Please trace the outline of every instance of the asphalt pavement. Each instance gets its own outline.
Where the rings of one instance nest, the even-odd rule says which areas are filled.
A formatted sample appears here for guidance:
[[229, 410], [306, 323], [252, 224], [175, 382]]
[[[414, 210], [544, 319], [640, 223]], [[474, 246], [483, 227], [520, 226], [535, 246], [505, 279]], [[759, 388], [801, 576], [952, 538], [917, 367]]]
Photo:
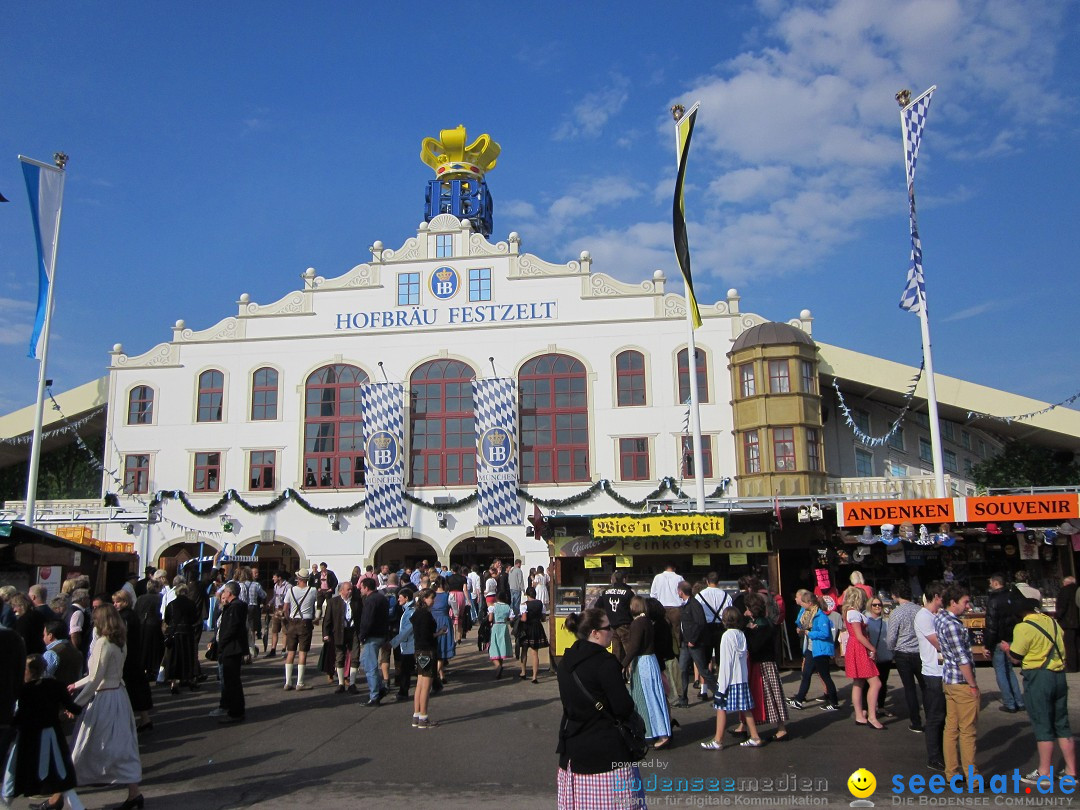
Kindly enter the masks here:
[[[516, 668], [506, 667], [502, 680], [494, 680], [492, 666], [477, 650], [474, 638], [460, 645], [444, 691], [431, 700], [430, 715], [442, 725], [424, 730], [411, 728], [412, 702], [396, 703], [390, 698], [377, 708], [365, 708], [366, 688], [361, 695], [338, 695], [313, 665], [308, 669], [312, 692], [284, 692], [282, 658], [259, 658], [243, 671], [247, 708], [246, 722], [223, 726], [207, 715], [219, 701], [213, 667], [203, 667], [212, 676], [199, 691], [171, 696], [166, 688], [155, 688], [154, 729], [140, 737], [146, 807], [155, 810], [226, 810], [230, 808], [396, 808], [432, 806], [456, 808], [553, 808], [556, 802], [556, 737], [561, 713], [555, 676], [542, 672], [539, 685], [517, 678]], [[702, 751], [698, 743], [711, 737], [716, 719], [710, 704], [691, 701], [691, 707], [671, 711], [678, 725], [669, 749], [650, 752], [641, 768], [650, 807], [752, 806], [776, 808], [850, 806], [847, 778], [861, 766], [876, 774], [877, 790], [870, 798], [878, 806], [945, 804], [952, 807], [1009, 806], [1070, 806], [1059, 791], [1041, 798], [1038, 793], [972, 796], [892, 794], [893, 776], [929, 775], [922, 735], [910, 732], [906, 718], [886, 718], [887, 732], [855, 726], [849, 701], [850, 681], [834, 671], [842, 702], [840, 712], [823, 712], [814, 704], [802, 711], [791, 710], [790, 741], [774, 742], [768, 727], [763, 731], [767, 744], [758, 749], [741, 748], [730, 734], [723, 752]], [[1000, 712], [993, 669], [981, 665], [976, 673], [984, 695], [978, 738], [978, 763], [984, 775], [1026, 773], [1035, 766], [1035, 743], [1027, 715]], [[78, 791], [89, 809], [118, 806], [127, 795], [121, 789], [86, 787]], [[890, 677], [890, 709], [903, 714], [902, 691], [895, 673]], [[796, 672], [782, 677], [789, 697], [797, 688]], [[1070, 688], [1080, 688], [1080, 675], [1069, 675]]]

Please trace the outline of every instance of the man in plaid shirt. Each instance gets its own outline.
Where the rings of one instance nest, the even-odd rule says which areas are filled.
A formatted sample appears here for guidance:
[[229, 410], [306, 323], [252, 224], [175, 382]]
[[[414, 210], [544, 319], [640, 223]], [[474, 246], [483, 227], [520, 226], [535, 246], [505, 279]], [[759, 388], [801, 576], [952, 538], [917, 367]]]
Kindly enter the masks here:
[[946, 703], [946, 720], [943, 743], [947, 780], [961, 773], [966, 780], [978, 773], [975, 764], [977, 727], [980, 697], [976, 681], [968, 631], [960, 619], [970, 606], [970, 594], [966, 586], [950, 585], [942, 592], [943, 609], [934, 614], [934, 623], [943, 659], [943, 680]]

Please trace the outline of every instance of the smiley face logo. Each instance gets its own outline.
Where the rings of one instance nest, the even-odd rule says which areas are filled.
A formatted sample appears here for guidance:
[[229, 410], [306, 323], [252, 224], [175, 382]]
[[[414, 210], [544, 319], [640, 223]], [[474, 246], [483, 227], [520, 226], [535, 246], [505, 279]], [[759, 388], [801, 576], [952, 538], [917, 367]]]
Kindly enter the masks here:
[[876, 778], [870, 771], [864, 768], [861, 768], [851, 774], [847, 782], [848, 788], [851, 794], [857, 798], [866, 798], [873, 794], [876, 788]]

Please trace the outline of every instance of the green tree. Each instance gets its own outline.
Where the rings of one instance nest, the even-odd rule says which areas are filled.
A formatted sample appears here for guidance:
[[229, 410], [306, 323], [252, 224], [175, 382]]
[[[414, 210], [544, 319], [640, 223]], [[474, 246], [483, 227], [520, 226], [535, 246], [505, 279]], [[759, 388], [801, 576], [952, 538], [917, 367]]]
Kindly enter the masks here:
[[1080, 465], [1072, 452], [1052, 449], [1018, 440], [1012, 440], [1006, 444], [1001, 453], [975, 466], [972, 473], [976, 485], [983, 488], [1007, 488], [1073, 486], [1080, 485]]

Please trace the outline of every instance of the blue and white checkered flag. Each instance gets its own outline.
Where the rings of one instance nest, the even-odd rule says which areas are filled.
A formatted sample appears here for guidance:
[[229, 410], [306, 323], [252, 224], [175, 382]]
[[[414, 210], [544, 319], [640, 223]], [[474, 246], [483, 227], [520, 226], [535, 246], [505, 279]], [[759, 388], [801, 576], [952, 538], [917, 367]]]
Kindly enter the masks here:
[[925, 128], [928, 109], [935, 87], [934, 85], [901, 110], [901, 118], [905, 157], [905, 167], [909, 201], [910, 232], [912, 245], [910, 263], [905, 287], [902, 293], [899, 305], [902, 310], [919, 313], [925, 305], [925, 280], [923, 271], [921, 241], [918, 232], [914, 194], [914, 176], [922, 135]]
[[907, 184], [910, 190], [913, 183], [922, 134], [925, 127], [927, 114], [933, 92], [937, 89], [934, 85], [901, 110], [901, 115], [905, 153], [905, 162]]
[[403, 497], [404, 473], [404, 387], [397, 383], [372, 383], [361, 386], [360, 391], [363, 418], [365, 450], [366, 521], [369, 528], [394, 528], [409, 525]]
[[483, 525], [518, 525], [523, 522], [517, 493], [518, 473], [516, 418], [517, 401], [515, 380], [506, 378], [476, 379], [473, 384], [477, 446], [477, 470], [478, 522]]

